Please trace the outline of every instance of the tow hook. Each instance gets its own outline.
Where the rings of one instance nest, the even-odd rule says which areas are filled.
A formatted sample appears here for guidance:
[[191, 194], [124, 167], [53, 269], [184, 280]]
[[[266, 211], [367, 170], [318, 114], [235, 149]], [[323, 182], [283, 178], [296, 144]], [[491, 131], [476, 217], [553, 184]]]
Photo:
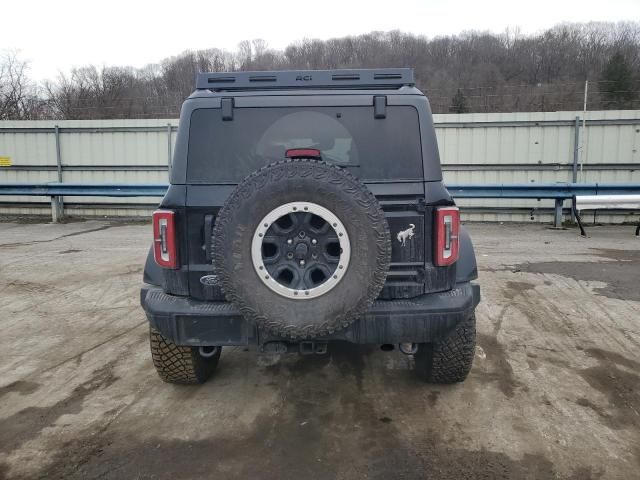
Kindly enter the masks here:
[[418, 344], [405, 342], [406, 343], [399, 343], [398, 347], [401, 352], [406, 355], [414, 355], [418, 350]]
[[286, 354], [288, 351], [288, 346], [286, 342], [271, 341], [261, 345], [260, 348], [261, 353], [270, 354]]
[[321, 355], [326, 354], [327, 350], [327, 342], [302, 341], [299, 345], [299, 351], [301, 355], [305, 355], [316, 354]]

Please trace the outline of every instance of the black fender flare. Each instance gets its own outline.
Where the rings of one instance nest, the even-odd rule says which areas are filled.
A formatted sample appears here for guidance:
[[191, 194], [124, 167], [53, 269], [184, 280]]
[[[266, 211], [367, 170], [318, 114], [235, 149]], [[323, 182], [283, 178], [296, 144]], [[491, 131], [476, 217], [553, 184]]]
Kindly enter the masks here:
[[153, 245], [150, 246], [143, 273], [143, 282], [146, 284], [161, 286], [163, 285], [163, 272], [161, 267], [155, 262], [153, 249]]
[[459, 231], [459, 258], [456, 267], [456, 283], [468, 282], [478, 278], [477, 264], [473, 244], [470, 236], [465, 227], [461, 225]]

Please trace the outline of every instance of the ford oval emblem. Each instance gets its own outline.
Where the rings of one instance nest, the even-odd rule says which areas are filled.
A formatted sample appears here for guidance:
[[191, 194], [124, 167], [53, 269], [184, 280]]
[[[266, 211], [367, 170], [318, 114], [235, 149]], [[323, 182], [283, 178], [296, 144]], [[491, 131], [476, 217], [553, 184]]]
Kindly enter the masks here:
[[202, 284], [206, 286], [213, 286], [217, 285], [218, 282], [217, 275], [205, 275], [200, 278], [201, 285]]

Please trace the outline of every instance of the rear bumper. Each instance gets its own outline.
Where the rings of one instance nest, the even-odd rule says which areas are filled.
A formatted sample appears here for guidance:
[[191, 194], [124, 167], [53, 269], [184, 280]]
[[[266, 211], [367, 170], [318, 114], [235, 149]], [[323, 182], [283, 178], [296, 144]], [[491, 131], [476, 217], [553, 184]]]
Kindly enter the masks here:
[[[461, 321], [471, 316], [480, 300], [480, 285], [468, 282], [458, 284], [450, 291], [424, 295], [406, 300], [377, 300], [366, 314], [347, 328], [327, 337], [317, 338], [312, 340], [342, 340], [362, 344], [378, 344], [408, 342], [421, 343], [434, 341], [444, 336]], [[199, 346], [216, 345], [239, 345], [260, 344], [270, 341], [284, 340], [265, 333], [249, 322], [230, 304], [225, 302], [205, 302], [167, 294], [159, 287], [145, 285], [141, 291], [141, 304], [151, 325], [174, 343], [181, 345]]]

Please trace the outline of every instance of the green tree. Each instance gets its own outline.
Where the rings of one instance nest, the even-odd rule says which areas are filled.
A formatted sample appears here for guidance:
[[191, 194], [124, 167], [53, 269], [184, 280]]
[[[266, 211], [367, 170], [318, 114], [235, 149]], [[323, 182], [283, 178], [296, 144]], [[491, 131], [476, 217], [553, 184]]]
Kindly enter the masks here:
[[452, 98], [451, 105], [449, 109], [452, 113], [465, 113], [469, 111], [467, 104], [466, 99], [461, 89], [458, 89], [456, 93]]
[[628, 62], [622, 52], [616, 51], [609, 59], [603, 71], [602, 79], [603, 81], [603, 92], [606, 99], [610, 102], [610, 106], [614, 108], [621, 108], [630, 107], [637, 94], [633, 88], [633, 72]]

